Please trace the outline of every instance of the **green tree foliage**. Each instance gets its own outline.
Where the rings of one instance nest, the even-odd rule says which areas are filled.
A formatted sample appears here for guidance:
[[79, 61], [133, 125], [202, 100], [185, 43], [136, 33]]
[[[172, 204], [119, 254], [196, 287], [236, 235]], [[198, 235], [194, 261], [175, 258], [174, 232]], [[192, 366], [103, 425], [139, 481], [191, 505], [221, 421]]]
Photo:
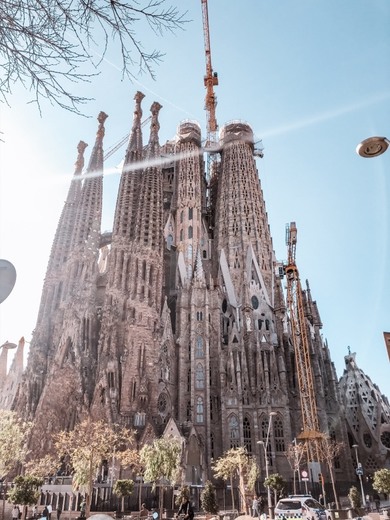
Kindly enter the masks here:
[[[167, 484], [172, 486], [176, 481], [179, 475], [182, 450], [180, 442], [171, 438], [161, 438], [156, 440], [150, 445], [145, 445], [140, 452], [140, 459], [141, 463], [145, 469], [144, 474], [144, 481], [152, 483], [152, 489], [155, 490], [158, 484], [164, 488]], [[162, 518], [163, 500], [163, 493], [159, 492], [159, 504], [160, 518]]]
[[213, 515], [217, 514], [219, 509], [216, 497], [216, 493], [214, 485], [209, 481], [207, 480], [204, 488], [201, 494], [201, 504], [202, 508], [205, 512]]
[[31, 427], [31, 423], [24, 422], [19, 419], [15, 412], [0, 410], [0, 478], [5, 478], [18, 463], [23, 463], [28, 453], [27, 446], [27, 440]]
[[40, 496], [40, 488], [43, 483], [43, 479], [38, 478], [33, 476], [17, 476], [14, 480], [14, 486], [9, 492], [8, 497], [8, 501], [14, 504], [19, 504], [27, 507], [36, 504]]
[[362, 504], [362, 500], [361, 495], [358, 490], [355, 486], [352, 486], [349, 491], [348, 496], [348, 498], [350, 502], [352, 508], [356, 509], [360, 508]]
[[264, 481], [264, 486], [267, 487], [271, 488], [274, 492], [275, 500], [275, 504], [276, 504], [278, 496], [283, 490], [286, 485], [285, 481], [281, 475], [277, 473], [269, 475]]
[[132, 494], [134, 487], [134, 481], [130, 479], [126, 479], [128, 480], [117, 480], [114, 485], [113, 490], [113, 491], [116, 495], [122, 499], [121, 509], [123, 513], [124, 511], [124, 501], [125, 497], [129, 496]]
[[373, 488], [378, 492], [380, 492], [388, 494], [390, 493], [390, 470], [385, 468], [380, 470], [379, 470], [374, 473], [373, 484]]
[[260, 469], [257, 463], [256, 458], [257, 457], [252, 457], [248, 459], [247, 478], [247, 487], [250, 491], [254, 492], [256, 488], [256, 484], [260, 476]]
[[75, 490], [85, 493], [86, 501], [86, 516], [89, 517], [90, 513], [90, 506], [93, 488], [93, 482], [97, 471], [100, 467], [102, 460], [116, 460], [120, 463], [122, 458], [128, 460], [133, 452], [134, 437], [133, 433], [125, 429], [116, 429], [107, 424], [102, 421], [94, 421], [87, 419], [77, 425], [75, 429], [69, 432], [61, 432], [55, 436], [55, 448], [59, 459], [65, 455], [69, 458], [69, 462], [73, 469], [73, 479], [72, 483]]
[[131, 79], [145, 71], [154, 77], [153, 65], [161, 61], [163, 54], [157, 50], [146, 50], [137, 34], [145, 36], [148, 30], [158, 36], [182, 28], [187, 21], [177, 8], [166, 4], [166, 0], [30, 0], [0, 0], [0, 66], [2, 71], [0, 81], [0, 97], [7, 103], [16, 82], [32, 91], [33, 99], [39, 105], [42, 98], [74, 112], [78, 112], [78, 108], [86, 99], [73, 94], [69, 89], [76, 83], [89, 80], [91, 76], [97, 74], [107, 51], [112, 48], [122, 63], [122, 75]]
[[231, 485], [233, 510], [235, 507], [234, 503], [233, 484], [233, 480], [237, 477], [240, 496], [240, 511], [247, 513], [247, 505], [245, 497], [245, 489], [253, 485], [254, 474], [258, 474], [258, 469], [256, 461], [254, 458], [249, 457], [247, 450], [243, 447], [237, 447], [229, 450], [221, 457], [215, 461], [212, 467], [215, 478], [221, 478], [226, 481], [229, 480]]

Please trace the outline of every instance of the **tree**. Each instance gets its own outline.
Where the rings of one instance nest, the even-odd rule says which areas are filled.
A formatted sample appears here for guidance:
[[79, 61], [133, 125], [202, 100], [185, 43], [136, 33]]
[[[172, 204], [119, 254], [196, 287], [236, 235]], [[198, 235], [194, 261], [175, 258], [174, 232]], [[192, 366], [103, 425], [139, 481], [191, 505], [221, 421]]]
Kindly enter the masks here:
[[201, 505], [203, 510], [207, 513], [215, 515], [217, 514], [219, 509], [218, 504], [216, 498], [216, 493], [214, 485], [209, 481], [207, 480], [204, 488], [201, 494]]
[[19, 464], [23, 463], [28, 453], [26, 442], [32, 425], [19, 419], [15, 412], [0, 410], [0, 478], [4, 478]]
[[32, 476], [18, 476], [14, 478], [14, 487], [9, 491], [8, 498], [9, 502], [15, 504], [19, 504], [25, 506], [24, 517], [26, 519], [27, 506], [35, 505], [40, 497], [40, 488], [43, 483], [43, 479]]
[[352, 486], [349, 491], [348, 496], [350, 503], [352, 508], [356, 509], [360, 508], [362, 503], [362, 499], [360, 494], [358, 490], [355, 486]]
[[[172, 438], [161, 438], [156, 440], [150, 445], [146, 445], [141, 449], [140, 456], [141, 462], [145, 468], [144, 475], [145, 482], [152, 482], [152, 489], [154, 492], [158, 483], [163, 487], [167, 484], [172, 486], [176, 481], [179, 475], [182, 450], [180, 442]], [[159, 517], [162, 518], [163, 506], [163, 493], [159, 492]]]
[[[341, 508], [340, 507], [338, 496], [336, 490], [335, 484], [334, 469], [334, 461], [344, 449], [344, 443], [333, 440], [328, 437], [324, 436], [318, 443], [318, 449], [321, 460], [325, 461], [328, 467], [329, 472], [331, 479], [332, 487], [337, 509]], [[323, 488], [323, 494], [325, 491]]]
[[[78, 106], [87, 100], [76, 95], [69, 90], [72, 84], [82, 81], [89, 81], [99, 68], [109, 48], [114, 46], [120, 54], [122, 63], [122, 75], [131, 79], [136, 76], [132, 69], [137, 68], [137, 74], [145, 71], [154, 77], [153, 66], [162, 59], [163, 55], [159, 50], [145, 50], [136, 32], [143, 33], [148, 29], [158, 36], [182, 28], [187, 21], [184, 13], [180, 13], [176, 7], [166, 5], [166, 0], [23, 0], [1, 0], [0, 5], [0, 96], [8, 103], [15, 83], [20, 83], [32, 92], [39, 108], [42, 97], [72, 112], [79, 112]], [[87, 67], [87, 72], [81, 72], [82, 67]]]
[[75, 429], [69, 432], [64, 431], [55, 435], [55, 448], [59, 458], [67, 455], [74, 472], [73, 477], [72, 484], [75, 490], [85, 493], [85, 498], [86, 506], [85, 510], [87, 519], [90, 515], [90, 509], [94, 478], [103, 460], [121, 461], [122, 457], [127, 460], [133, 451], [134, 436], [132, 431], [112, 427], [102, 421], [95, 422], [90, 419], [87, 419], [77, 425]]
[[374, 474], [373, 483], [373, 487], [376, 491], [380, 493], [380, 492], [388, 494], [390, 493], [390, 470], [383, 468], [385, 469], [377, 470]]
[[249, 457], [247, 450], [243, 447], [237, 447], [229, 450], [213, 464], [213, 470], [215, 478], [221, 478], [226, 481], [230, 480], [232, 496], [232, 507], [235, 508], [234, 502], [233, 485], [233, 478], [238, 478], [239, 485], [240, 507], [240, 511], [247, 513], [247, 505], [245, 495], [246, 487], [252, 486], [254, 475], [258, 475], [258, 469], [257, 464], [254, 458]]
[[285, 455], [291, 468], [293, 471], [293, 490], [295, 495], [297, 493], [296, 486], [296, 474], [300, 475], [299, 474], [300, 464], [304, 455], [306, 451], [305, 444], [303, 443], [291, 442], [288, 446]]
[[125, 480], [117, 480], [114, 485], [113, 489], [114, 493], [122, 499], [121, 502], [121, 512], [124, 512], [124, 500], [126, 496], [130, 496], [132, 494], [134, 487], [134, 481], [129, 479]]
[[[282, 476], [277, 473], [269, 475], [264, 481], [264, 486], [269, 488], [273, 490], [274, 494], [274, 498], [275, 504], [276, 506], [278, 496], [283, 490], [286, 484], [286, 483]], [[267, 505], [270, 506], [270, 504]]]

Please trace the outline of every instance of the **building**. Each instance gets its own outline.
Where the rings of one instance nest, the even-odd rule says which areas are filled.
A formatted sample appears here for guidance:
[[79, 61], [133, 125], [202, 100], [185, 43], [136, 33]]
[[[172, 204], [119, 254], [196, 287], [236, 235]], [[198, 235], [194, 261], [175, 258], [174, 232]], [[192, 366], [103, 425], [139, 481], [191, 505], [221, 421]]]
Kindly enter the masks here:
[[[159, 103], [152, 103], [148, 143], [143, 145], [141, 104], [144, 95], [136, 92], [134, 117], [120, 182], [112, 233], [101, 233], [104, 122], [108, 115], [100, 112], [98, 130], [86, 173], [82, 173], [86, 144], [80, 141], [74, 175], [53, 242], [42, 294], [40, 308], [23, 383], [15, 408], [26, 417], [36, 421], [30, 448], [36, 453], [47, 450], [50, 433], [73, 427], [88, 414], [136, 429], [139, 444], [163, 434], [167, 427], [178, 432], [186, 439], [187, 454], [183, 480], [197, 485], [210, 476], [210, 462], [232, 447], [243, 446], [263, 464], [267, 450], [270, 471], [292, 475], [284, 453], [293, 439], [299, 438], [302, 427], [297, 371], [283, 287], [283, 267], [276, 261], [257, 167], [252, 127], [236, 120], [223, 126], [210, 180], [206, 178], [200, 126], [191, 120], [180, 123], [175, 140], [159, 145]], [[329, 349], [321, 334], [322, 322], [308, 283], [303, 296], [320, 430], [348, 446], [343, 404]], [[336, 473], [338, 480], [351, 480], [353, 472], [351, 453], [347, 450], [341, 454]], [[312, 479], [318, 481], [318, 472], [313, 472]]]
[[344, 406], [349, 442], [349, 446], [354, 446], [357, 451], [357, 459], [361, 463], [367, 476], [372, 476], [377, 470], [385, 467], [390, 469], [390, 407], [388, 399], [382, 394], [379, 389], [363, 371], [358, 366], [356, 362], [356, 354], [349, 352], [345, 359], [345, 369], [340, 381], [340, 388]]

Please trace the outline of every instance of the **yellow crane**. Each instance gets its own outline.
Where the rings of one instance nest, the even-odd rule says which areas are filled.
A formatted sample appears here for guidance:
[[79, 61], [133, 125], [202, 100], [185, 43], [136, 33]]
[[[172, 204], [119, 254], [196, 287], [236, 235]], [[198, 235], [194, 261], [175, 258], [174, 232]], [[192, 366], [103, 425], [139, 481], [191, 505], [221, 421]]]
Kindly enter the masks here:
[[206, 65], [206, 73], [204, 77], [204, 84], [206, 89], [205, 106], [207, 121], [207, 131], [206, 148], [208, 152], [207, 170], [208, 176], [212, 173], [211, 162], [215, 156], [211, 152], [213, 148], [216, 148], [217, 142], [217, 134], [218, 126], [216, 118], [216, 111], [217, 99], [214, 90], [214, 86], [218, 85], [218, 74], [213, 72], [211, 56], [210, 37], [208, 13], [208, 5], [207, 0], [201, 0], [205, 51]]
[[295, 222], [291, 222], [286, 229], [286, 243], [288, 247], [288, 262], [284, 269], [287, 281], [287, 305], [291, 327], [292, 338], [295, 354], [296, 365], [302, 417], [302, 433], [297, 437], [307, 443], [308, 460], [313, 460], [316, 449], [316, 442], [324, 436], [319, 430], [319, 424], [316, 401], [312, 365], [310, 355], [310, 347], [308, 339], [308, 331], [304, 311], [302, 290], [296, 259], [297, 228]]

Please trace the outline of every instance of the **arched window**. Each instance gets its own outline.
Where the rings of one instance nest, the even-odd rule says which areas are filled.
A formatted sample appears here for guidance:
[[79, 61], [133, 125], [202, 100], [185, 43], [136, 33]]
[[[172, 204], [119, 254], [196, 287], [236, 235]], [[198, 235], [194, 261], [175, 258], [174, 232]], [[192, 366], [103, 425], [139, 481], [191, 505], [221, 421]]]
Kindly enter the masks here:
[[196, 372], [195, 376], [196, 382], [195, 380], [195, 385], [197, 389], [203, 389], [204, 387], [204, 370], [203, 366], [199, 363], [196, 368]]
[[188, 209], [188, 216], [189, 220], [192, 220], [193, 216], [193, 208], [191, 207], [189, 208]]
[[228, 425], [229, 429], [230, 445], [231, 448], [235, 448], [239, 446], [239, 425], [237, 417], [233, 415], [229, 419]]
[[180, 223], [184, 222], [183, 221], [184, 213], [183, 209], [180, 213]]
[[195, 357], [198, 358], [203, 358], [204, 356], [203, 340], [202, 336], [197, 336], [196, 340], [196, 344]]
[[247, 451], [250, 455], [252, 452], [251, 430], [249, 419], [245, 417], [243, 423], [243, 428], [244, 446], [247, 450]]
[[279, 417], [274, 420], [274, 428], [275, 448], [276, 452], [284, 452], [285, 450], [284, 434], [282, 421]]
[[181, 229], [180, 232], [180, 241], [183, 241], [183, 229]]
[[191, 239], [193, 238], [193, 227], [191, 226], [189, 226], [188, 231], [188, 238]]
[[203, 401], [202, 397], [197, 397], [196, 412], [196, 422], [199, 423], [203, 423], [204, 419], [204, 410]]
[[191, 411], [192, 409], [190, 401], [188, 401], [187, 404], [186, 414], [187, 416], [187, 421], [191, 421]]

